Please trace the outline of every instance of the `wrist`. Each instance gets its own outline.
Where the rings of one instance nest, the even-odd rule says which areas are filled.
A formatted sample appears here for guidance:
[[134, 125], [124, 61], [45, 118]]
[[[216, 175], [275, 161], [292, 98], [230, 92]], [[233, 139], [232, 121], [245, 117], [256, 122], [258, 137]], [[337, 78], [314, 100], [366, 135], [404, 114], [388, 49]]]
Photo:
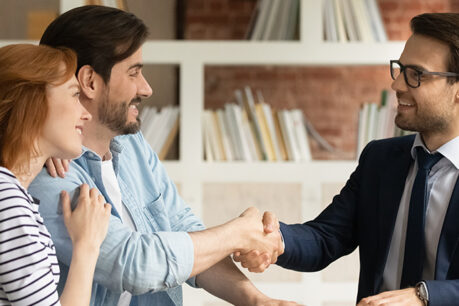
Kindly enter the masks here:
[[245, 229], [246, 222], [241, 217], [237, 217], [229, 222], [228, 234], [228, 238], [232, 241], [231, 245], [232, 245], [233, 252], [246, 252], [249, 248], [250, 243], [249, 242], [249, 238], [250, 232]]
[[426, 283], [423, 281], [419, 282], [415, 285], [415, 291], [416, 295], [421, 302], [422, 302], [424, 306], [428, 306], [429, 304], [429, 295]]
[[86, 257], [90, 256], [94, 256], [97, 258], [99, 254], [100, 248], [100, 246], [97, 246], [90, 244], [82, 242], [76, 243], [74, 243], [73, 248], [72, 256], [86, 256]]

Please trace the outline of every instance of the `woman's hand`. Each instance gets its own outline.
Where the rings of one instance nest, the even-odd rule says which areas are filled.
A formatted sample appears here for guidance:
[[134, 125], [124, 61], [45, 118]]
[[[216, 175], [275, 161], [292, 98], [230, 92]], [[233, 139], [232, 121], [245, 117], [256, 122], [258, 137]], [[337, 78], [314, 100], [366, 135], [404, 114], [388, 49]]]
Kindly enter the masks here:
[[82, 248], [86, 251], [98, 251], [107, 233], [111, 209], [111, 205], [105, 202], [104, 198], [96, 188], [89, 189], [87, 184], [80, 185], [80, 193], [77, 206], [72, 212], [69, 195], [66, 191], [62, 191], [61, 197], [64, 221], [73, 244], [74, 248]]

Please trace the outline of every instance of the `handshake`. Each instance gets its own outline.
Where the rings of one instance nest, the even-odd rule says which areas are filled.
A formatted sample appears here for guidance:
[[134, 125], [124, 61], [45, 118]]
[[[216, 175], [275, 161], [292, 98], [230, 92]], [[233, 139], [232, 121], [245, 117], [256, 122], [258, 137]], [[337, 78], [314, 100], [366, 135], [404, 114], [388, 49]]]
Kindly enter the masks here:
[[236, 244], [236, 250], [233, 254], [233, 260], [241, 263], [242, 267], [246, 268], [251, 272], [255, 272], [259, 273], [265, 271], [270, 265], [275, 263], [277, 259], [284, 251], [284, 245], [281, 233], [279, 229], [279, 222], [276, 216], [270, 212], [266, 212], [262, 215], [257, 208], [251, 207], [246, 210], [237, 218], [228, 223], [232, 223], [234, 236], [237, 240]]

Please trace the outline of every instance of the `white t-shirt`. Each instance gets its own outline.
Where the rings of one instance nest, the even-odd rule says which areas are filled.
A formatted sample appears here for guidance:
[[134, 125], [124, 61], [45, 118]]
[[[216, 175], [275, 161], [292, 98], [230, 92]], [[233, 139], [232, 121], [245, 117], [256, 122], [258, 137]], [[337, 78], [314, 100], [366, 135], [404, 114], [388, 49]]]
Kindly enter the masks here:
[[[101, 171], [103, 183], [112, 203], [119, 214], [123, 223], [133, 231], [137, 230], [136, 229], [130, 214], [126, 208], [122, 203], [121, 191], [120, 190], [116, 175], [114, 171], [112, 160], [110, 155], [110, 159], [102, 161]], [[124, 291], [121, 295], [117, 306], [128, 306], [130, 303], [132, 295], [128, 291]]]

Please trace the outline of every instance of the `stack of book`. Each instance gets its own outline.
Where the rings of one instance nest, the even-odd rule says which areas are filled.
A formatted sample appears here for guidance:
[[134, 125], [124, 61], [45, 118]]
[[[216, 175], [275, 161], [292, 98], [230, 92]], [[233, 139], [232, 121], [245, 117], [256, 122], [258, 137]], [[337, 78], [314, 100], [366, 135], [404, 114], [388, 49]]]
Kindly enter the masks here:
[[324, 37], [325, 41], [336, 42], [353, 42], [357, 41], [366, 42], [387, 42], [387, 36], [378, 6], [377, 0], [324, 0], [323, 14], [324, 26]]
[[384, 90], [381, 95], [381, 103], [367, 103], [363, 104], [359, 113], [358, 139], [357, 144], [357, 156], [362, 151], [366, 144], [373, 140], [394, 137], [408, 134], [409, 132], [400, 129], [396, 126], [394, 121], [397, 111], [397, 103], [395, 93], [391, 91]]
[[300, 109], [274, 111], [269, 104], [265, 103], [260, 92], [257, 92], [257, 97], [255, 98], [250, 87], [245, 87], [244, 90], [235, 90], [235, 103], [225, 104], [224, 108], [213, 111], [205, 110], [203, 114], [203, 125], [205, 160], [210, 161], [233, 161], [237, 160], [244, 161], [284, 161], [288, 160], [295, 161], [306, 161], [311, 160], [311, 156], [304, 116]]
[[161, 160], [165, 158], [174, 140], [178, 133], [179, 119], [179, 108], [176, 106], [167, 106], [159, 110], [155, 107], [144, 107], [140, 115], [141, 125], [141, 130], [145, 138], [152, 148], [158, 155]]
[[256, 7], [252, 16], [248, 31], [246, 37], [250, 40], [291, 40], [295, 38], [298, 26], [299, 4], [299, 0], [258, 0]]

